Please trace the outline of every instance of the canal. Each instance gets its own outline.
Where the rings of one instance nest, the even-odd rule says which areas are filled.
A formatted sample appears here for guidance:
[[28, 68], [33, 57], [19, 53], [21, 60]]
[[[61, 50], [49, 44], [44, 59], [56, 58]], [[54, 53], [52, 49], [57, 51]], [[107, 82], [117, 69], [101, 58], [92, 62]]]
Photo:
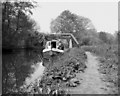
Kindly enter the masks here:
[[26, 86], [26, 87], [30, 85], [32, 82], [33, 84], [35, 80], [39, 78], [40, 79], [44, 71], [45, 67], [43, 66], [42, 59], [43, 58], [41, 52], [38, 50], [16, 50], [13, 52], [3, 52], [2, 55], [2, 94], [12, 93], [17, 92], [19, 92], [20, 89]]

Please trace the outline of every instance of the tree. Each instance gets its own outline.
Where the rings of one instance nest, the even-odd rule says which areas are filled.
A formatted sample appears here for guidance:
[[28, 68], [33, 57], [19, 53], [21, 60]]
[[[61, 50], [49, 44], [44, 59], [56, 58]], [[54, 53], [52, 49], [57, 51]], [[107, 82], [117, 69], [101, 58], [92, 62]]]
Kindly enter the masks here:
[[81, 42], [81, 38], [87, 34], [88, 30], [95, 29], [90, 19], [80, 16], [77, 15], [72, 13], [68, 10], [63, 11], [55, 20], [52, 20], [51, 25], [51, 32], [60, 33], [71, 33], [76, 37], [79, 42]]
[[107, 43], [107, 36], [105, 32], [100, 32], [99, 35], [100, 40], [101, 40], [105, 43]]
[[27, 44], [25, 44], [27, 48], [38, 48], [42, 47], [41, 50], [43, 48], [44, 36], [44, 34], [36, 31], [35, 30], [34, 34], [29, 34], [29, 36], [25, 43]]
[[110, 33], [106, 33], [107, 39], [107, 43], [110, 44], [114, 44], [115, 43], [115, 39], [114, 35]]
[[99, 32], [99, 39], [103, 41], [103, 43], [110, 44], [114, 44], [116, 42], [115, 39], [116, 37], [113, 35], [107, 32]]
[[30, 15], [32, 15], [31, 9], [34, 9], [32, 8], [37, 7], [32, 3], [34, 2], [6, 2], [8, 1], [2, 3], [3, 8], [2, 6], [2, 16], [3, 14], [2, 23], [2, 27], [3, 43], [3, 47], [8, 48], [19, 47], [23, 47], [24, 45], [25, 40], [28, 38], [28, 34], [32, 32], [33, 30], [34, 32], [35, 21], [34, 21], [30, 19]]

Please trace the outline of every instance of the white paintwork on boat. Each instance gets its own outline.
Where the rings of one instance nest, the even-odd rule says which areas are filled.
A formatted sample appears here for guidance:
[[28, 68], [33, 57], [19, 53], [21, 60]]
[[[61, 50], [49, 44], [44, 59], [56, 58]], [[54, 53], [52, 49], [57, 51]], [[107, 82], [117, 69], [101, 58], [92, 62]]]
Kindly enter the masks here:
[[[43, 49], [43, 54], [45, 52], [49, 52], [50, 51], [63, 53], [65, 51], [60, 49], [59, 48], [60, 45], [59, 40], [53, 40], [51, 41], [47, 41], [46, 44], [44, 51]], [[56, 42], [56, 43], [55, 47], [56, 45], [55, 49], [54, 46], [52, 49], [52, 44], [50, 43], [55, 42]]]
[[43, 52], [47, 52], [52, 50], [51, 49], [44, 49]]
[[60, 52], [63, 53], [64, 51], [59, 49], [53, 48], [52, 47], [52, 51]]
[[64, 51], [59, 49], [53, 48], [52, 49], [48, 48], [50, 49], [44, 49], [43, 52], [54, 51], [55, 52], [59, 52], [63, 53]]

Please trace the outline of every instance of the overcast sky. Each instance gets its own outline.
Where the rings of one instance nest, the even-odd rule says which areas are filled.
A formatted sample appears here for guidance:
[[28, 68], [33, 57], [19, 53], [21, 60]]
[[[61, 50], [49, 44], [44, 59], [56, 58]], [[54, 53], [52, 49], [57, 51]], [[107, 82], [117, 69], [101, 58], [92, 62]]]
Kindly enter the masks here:
[[56, 18], [56, 17], [60, 15], [60, 13], [64, 11], [65, 10], [70, 10], [71, 12], [76, 14], [82, 16], [86, 17], [90, 19], [97, 30], [98, 31], [104, 31], [108, 32], [113, 33], [118, 30], [118, 3], [116, 2], [38, 2], [39, 7], [37, 7], [37, 8], [33, 10], [33, 17], [36, 21], [38, 24], [39, 27], [40, 25], [40, 30], [46, 32], [50, 32], [50, 24], [51, 20]]

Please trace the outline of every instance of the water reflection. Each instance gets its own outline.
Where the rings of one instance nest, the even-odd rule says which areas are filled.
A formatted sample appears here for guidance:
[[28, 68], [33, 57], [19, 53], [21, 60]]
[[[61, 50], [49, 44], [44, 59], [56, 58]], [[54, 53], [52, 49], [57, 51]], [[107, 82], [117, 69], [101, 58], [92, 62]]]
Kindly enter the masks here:
[[15, 51], [11, 53], [6, 53], [4, 54], [3, 52], [2, 59], [2, 85], [3, 83], [2, 88], [2, 90], [3, 94], [15, 92], [19, 91], [20, 86], [23, 86], [24, 84], [28, 85], [40, 76], [44, 70], [44, 67], [42, 65], [42, 56], [40, 52], [39, 51], [29, 50], [30, 51], [22, 50], [19, 50]]
[[31, 74], [31, 76], [26, 78], [25, 82], [25, 86], [26, 84], [27, 86], [31, 84], [32, 83], [33, 83], [42, 76], [43, 72], [44, 72], [44, 68], [45, 68], [42, 64], [44, 63], [40, 62], [35, 65], [30, 67], [34, 68], [34, 70], [35, 70], [33, 74]]

